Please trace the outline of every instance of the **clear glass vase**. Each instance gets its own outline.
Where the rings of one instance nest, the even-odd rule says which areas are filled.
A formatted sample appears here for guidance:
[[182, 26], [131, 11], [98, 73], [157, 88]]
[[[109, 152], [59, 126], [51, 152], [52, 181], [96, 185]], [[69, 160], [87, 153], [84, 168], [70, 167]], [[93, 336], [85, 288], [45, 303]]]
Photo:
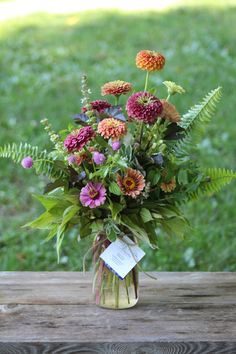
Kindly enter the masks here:
[[136, 305], [138, 301], [138, 271], [137, 266], [132, 269], [126, 276], [122, 281], [118, 276], [108, 269], [101, 258], [99, 258], [100, 254], [109, 246], [110, 242], [106, 237], [105, 233], [100, 233], [96, 238], [93, 245], [93, 258], [94, 262], [93, 283], [93, 292], [95, 300], [96, 305], [106, 308], [115, 309], [124, 309], [132, 307]]

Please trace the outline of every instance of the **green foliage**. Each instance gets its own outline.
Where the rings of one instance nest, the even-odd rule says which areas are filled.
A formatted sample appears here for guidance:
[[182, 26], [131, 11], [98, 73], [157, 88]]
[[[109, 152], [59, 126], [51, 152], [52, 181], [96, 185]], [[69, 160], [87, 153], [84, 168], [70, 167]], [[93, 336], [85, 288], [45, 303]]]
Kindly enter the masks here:
[[36, 146], [31, 146], [30, 144], [26, 143], [21, 143], [18, 145], [14, 143], [10, 144], [7, 144], [1, 147], [0, 148], [0, 157], [13, 159], [12, 160], [16, 163], [20, 163], [23, 158], [27, 156], [31, 156], [33, 160], [43, 159], [47, 159], [48, 155], [48, 153], [46, 150], [40, 151], [38, 147]]
[[114, 182], [114, 181], [110, 183], [109, 186], [109, 191], [113, 194], [119, 196], [121, 195], [121, 192], [119, 187], [116, 182]]
[[203, 99], [201, 103], [197, 104], [191, 108], [188, 112], [181, 117], [181, 120], [178, 124], [180, 127], [186, 129], [184, 130], [189, 130], [189, 129], [201, 127], [205, 124], [209, 122], [216, 109], [216, 104], [220, 99], [222, 95], [222, 89], [223, 88], [219, 87], [209, 92]]
[[140, 215], [144, 223], [148, 223], [148, 222], [153, 220], [153, 218], [151, 212], [146, 208], [142, 208], [140, 212]]
[[173, 149], [175, 156], [180, 157], [186, 157], [192, 149], [195, 149], [198, 143], [207, 124], [215, 112], [216, 104], [220, 99], [222, 95], [221, 86], [208, 93], [202, 101], [202, 102], [196, 105], [189, 110], [186, 114], [182, 116], [181, 121], [177, 124], [185, 130], [181, 139], [177, 141]]
[[[59, 263], [60, 257], [60, 250], [61, 246], [65, 233], [70, 226], [75, 224], [79, 222], [76, 216], [80, 209], [80, 206], [76, 203], [77, 199], [72, 197], [74, 196], [69, 194], [68, 195], [63, 195], [58, 196], [52, 195], [34, 195], [35, 198], [43, 205], [46, 210], [45, 212], [41, 214], [38, 218], [24, 225], [24, 227], [27, 227], [39, 229], [45, 229], [50, 230], [49, 234], [45, 241], [48, 241], [56, 235], [56, 246], [58, 261]], [[73, 217], [76, 217], [76, 219], [73, 223]]]
[[198, 188], [194, 193], [190, 194], [190, 198], [195, 199], [196, 199], [205, 195], [210, 196], [215, 193], [220, 191], [221, 188], [228, 184], [234, 179], [236, 178], [236, 174], [234, 171], [225, 169], [226, 168], [208, 168], [203, 171], [204, 174], [202, 178], [202, 182], [200, 183]]
[[64, 163], [61, 161], [54, 161], [51, 157], [50, 159], [49, 153], [45, 150], [40, 151], [37, 146], [32, 146], [28, 143], [24, 143], [17, 144], [13, 143], [11, 144], [7, 144], [1, 147], [0, 148], [0, 157], [4, 158], [8, 158], [12, 160], [12, 161], [16, 163], [20, 163], [23, 158], [29, 156], [33, 159], [34, 164], [33, 165], [37, 174], [42, 174], [53, 180], [60, 178], [65, 177], [67, 174]]

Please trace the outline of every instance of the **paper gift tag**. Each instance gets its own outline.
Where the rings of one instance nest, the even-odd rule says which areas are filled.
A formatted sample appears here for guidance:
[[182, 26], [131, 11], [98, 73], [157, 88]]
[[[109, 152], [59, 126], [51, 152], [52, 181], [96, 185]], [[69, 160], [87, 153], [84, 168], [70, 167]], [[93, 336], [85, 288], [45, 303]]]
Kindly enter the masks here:
[[110, 244], [100, 256], [105, 263], [106, 266], [112, 271], [120, 278], [123, 279], [145, 255], [145, 252], [139, 247], [128, 237], [124, 235], [123, 239], [118, 239], [114, 242]]

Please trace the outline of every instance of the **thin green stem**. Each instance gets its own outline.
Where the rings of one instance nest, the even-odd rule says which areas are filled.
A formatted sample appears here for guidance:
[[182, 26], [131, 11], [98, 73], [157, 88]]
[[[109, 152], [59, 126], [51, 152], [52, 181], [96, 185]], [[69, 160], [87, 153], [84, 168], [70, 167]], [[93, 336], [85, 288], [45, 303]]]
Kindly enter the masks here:
[[169, 93], [166, 99], [166, 101], [168, 101], [171, 95]]
[[141, 144], [142, 139], [143, 135], [144, 126], [144, 122], [142, 121], [140, 130], [140, 134], [139, 143]]
[[115, 288], [115, 308], [119, 308], [119, 290], [120, 282], [118, 276], [115, 275], [116, 279]]
[[115, 105], [118, 105], [119, 103], [119, 101], [120, 95], [116, 95], [115, 98]]
[[147, 71], [146, 75], [145, 84], [144, 91], [147, 91], [148, 87], [149, 71]]
[[129, 280], [130, 279], [128, 279], [130, 275], [129, 274], [125, 277], [124, 282], [125, 280], [125, 287], [126, 289], [127, 301], [129, 305], [130, 303], [129, 288], [129, 283], [128, 285]]

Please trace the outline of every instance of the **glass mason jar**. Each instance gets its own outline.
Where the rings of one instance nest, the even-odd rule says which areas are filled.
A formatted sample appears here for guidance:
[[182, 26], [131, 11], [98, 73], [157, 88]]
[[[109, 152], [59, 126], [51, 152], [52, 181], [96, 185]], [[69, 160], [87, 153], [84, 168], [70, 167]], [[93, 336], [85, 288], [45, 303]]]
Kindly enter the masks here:
[[105, 233], [99, 233], [96, 237], [93, 244], [93, 259], [94, 263], [93, 282], [93, 292], [95, 300], [96, 305], [106, 308], [115, 309], [124, 309], [129, 308], [135, 306], [138, 301], [138, 270], [136, 266], [128, 273], [124, 279], [121, 279], [115, 274], [106, 267], [103, 260], [100, 258], [100, 254], [109, 246], [111, 242], [106, 237]]

